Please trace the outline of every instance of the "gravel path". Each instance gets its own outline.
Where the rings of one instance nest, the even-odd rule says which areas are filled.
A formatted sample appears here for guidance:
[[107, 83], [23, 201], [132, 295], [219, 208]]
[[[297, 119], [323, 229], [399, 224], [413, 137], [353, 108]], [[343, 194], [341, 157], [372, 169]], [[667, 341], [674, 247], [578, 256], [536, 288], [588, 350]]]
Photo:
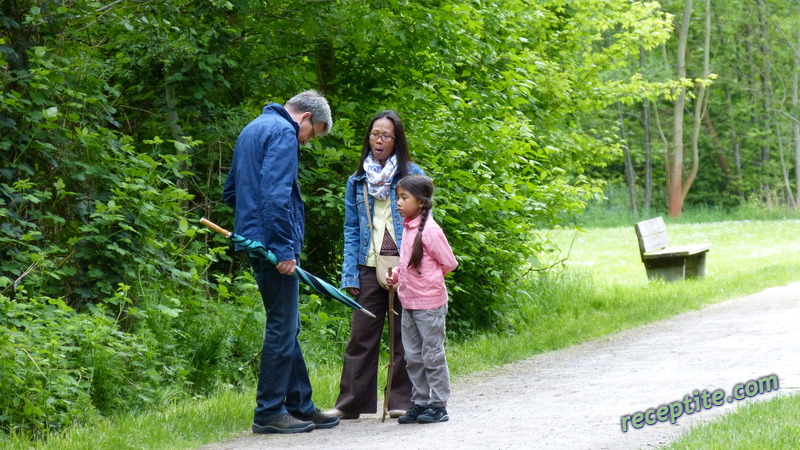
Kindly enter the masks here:
[[[202, 447], [207, 450], [278, 448], [328, 449], [466, 449], [471, 448], [494, 449], [538, 448], [551, 449], [636, 449], [656, 447], [670, 442], [692, 425], [710, 420], [742, 403], [737, 401], [678, 418], [674, 425], [667, 421], [621, 432], [621, 417], [679, 401], [696, 390], [712, 392], [721, 388], [729, 397], [735, 385], [775, 374], [780, 382], [780, 394], [795, 392], [800, 386], [800, 282], [786, 286], [768, 289], [760, 293], [723, 302], [649, 325], [565, 349], [546, 353], [487, 372], [461, 377], [455, 382], [448, 409], [451, 420], [445, 423], [426, 425], [399, 425], [393, 420], [380, 421], [380, 415], [368, 415], [354, 421], [343, 421], [337, 428], [293, 435], [253, 435], [248, 431], [233, 440]], [[744, 402], [770, 398], [776, 393], [754, 396]]]

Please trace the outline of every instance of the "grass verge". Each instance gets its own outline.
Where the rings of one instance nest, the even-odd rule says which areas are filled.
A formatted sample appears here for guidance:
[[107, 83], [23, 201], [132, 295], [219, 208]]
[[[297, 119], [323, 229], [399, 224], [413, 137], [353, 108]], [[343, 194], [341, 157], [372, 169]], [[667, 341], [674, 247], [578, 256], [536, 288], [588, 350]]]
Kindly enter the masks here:
[[694, 426], [678, 440], [664, 448], [672, 450], [682, 450], [686, 449], [699, 450], [758, 449], [800, 449], [800, 423], [796, 420], [800, 413], [800, 394], [774, 396], [770, 400], [749, 402], [726, 414], [721, 418], [713, 422]]

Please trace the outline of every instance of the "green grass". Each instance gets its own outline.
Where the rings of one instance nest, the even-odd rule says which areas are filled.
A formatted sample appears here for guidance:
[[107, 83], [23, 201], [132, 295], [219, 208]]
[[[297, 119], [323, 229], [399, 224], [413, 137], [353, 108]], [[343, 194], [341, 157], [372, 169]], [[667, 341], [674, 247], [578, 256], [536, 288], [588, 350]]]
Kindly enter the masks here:
[[[765, 270], [791, 270], [792, 263], [800, 262], [800, 241], [797, 237], [800, 230], [800, 220], [768, 221], [764, 220], [682, 224], [667, 224], [671, 244], [677, 245], [707, 242], [712, 244], [712, 249], [707, 256], [706, 277], [702, 282], [702, 286], [718, 286], [724, 290], [729, 286], [726, 280], [734, 281], [751, 272]], [[559, 247], [569, 251], [568, 267], [575, 269], [585, 269], [591, 272], [593, 277], [613, 286], [647, 286], [645, 269], [641, 262], [634, 227], [630, 225], [611, 228], [590, 228], [585, 232], [566, 230], [549, 232]], [[734, 283], [741, 290], [749, 283]]]
[[800, 415], [800, 395], [793, 395], [779, 395], [769, 400], [749, 402], [728, 413], [714, 422], [693, 426], [690, 431], [666, 448], [674, 450], [694, 449], [705, 450], [760, 449], [800, 449], [800, 423], [797, 419]]
[[[707, 274], [704, 279], [673, 283], [648, 282], [642, 265], [632, 224], [610, 228], [587, 228], [585, 232], [562, 231], [552, 233], [560, 248], [570, 249], [570, 257], [564, 268], [553, 270], [537, 278], [526, 278], [519, 281], [518, 304], [507, 314], [515, 326], [510, 332], [479, 336], [466, 342], [449, 342], [448, 359], [454, 379], [471, 372], [488, 369], [538, 353], [565, 347], [594, 338], [668, 317], [715, 302], [800, 280], [800, 220], [768, 220], [702, 223], [667, 223], [673, 244], [711, 242], [713, 246], [707, 260]], [[196, 448], [205, 443], [220, 441], [247, 431], [251, 419], [254, 387], [224, 391], [210, 398], [183, 402], [155, 411], [124, 415], [83, 427], [77, 427], [45, 441], [32, 443], [25, 438], [12, 436], [0, 442], [0, 447], [77, 449], [94, 448]], [[309, 361], [316, 404], [323, 408], [332, 406], [338, 391], [340, 365], [315, 365]]]

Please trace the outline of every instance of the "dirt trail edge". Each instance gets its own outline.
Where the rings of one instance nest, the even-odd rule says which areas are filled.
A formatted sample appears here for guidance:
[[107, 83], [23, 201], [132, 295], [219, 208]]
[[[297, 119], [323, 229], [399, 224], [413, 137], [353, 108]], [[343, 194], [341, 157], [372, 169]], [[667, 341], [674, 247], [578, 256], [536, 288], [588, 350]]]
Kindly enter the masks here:
[[[709, 421], [741, 404], [794, 392], [800, 387], [800, 325], [800, 282], [768, 289], [757, 294], [726, 301], [655, 323], [561, 350], [543, 354], [490, 371], [462, 377], [455, 382], [448, 409], [451, 418], [450, 422], [427, 425], [399, 425], [394, 419], [381, 423], [379, 415], [367, 415], [358, 420], [344, 421], [336, 428], [294, 435], [254, 435], [247, 432], [230, 441], [204, 446], [204, 450], [279, 448], [336, 449], [464, 449], [471, 448], [635, 449], [657, 447], [670, 442], [694, 424]], [[725, 405], [680, 416], [674, 425], [667, 421], [621, 432], [621, 417], [682, 400], [696, 390], [712, 392], [719, 389], [725, 390]], [[728, 403], [734, 386], [775, 374], [780, 381], [780, 391]]]

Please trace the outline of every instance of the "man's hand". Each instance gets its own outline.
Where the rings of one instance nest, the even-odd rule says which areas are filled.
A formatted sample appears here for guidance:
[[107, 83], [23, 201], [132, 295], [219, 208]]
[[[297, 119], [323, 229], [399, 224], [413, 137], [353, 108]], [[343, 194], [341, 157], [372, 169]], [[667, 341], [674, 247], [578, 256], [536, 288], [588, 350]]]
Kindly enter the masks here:
[[293, 275], [296, 269], [296, 260], [292, 259], [293, 260], [287, 260], [279, 262], [276, 267], [280, 274], [289, 275]]

